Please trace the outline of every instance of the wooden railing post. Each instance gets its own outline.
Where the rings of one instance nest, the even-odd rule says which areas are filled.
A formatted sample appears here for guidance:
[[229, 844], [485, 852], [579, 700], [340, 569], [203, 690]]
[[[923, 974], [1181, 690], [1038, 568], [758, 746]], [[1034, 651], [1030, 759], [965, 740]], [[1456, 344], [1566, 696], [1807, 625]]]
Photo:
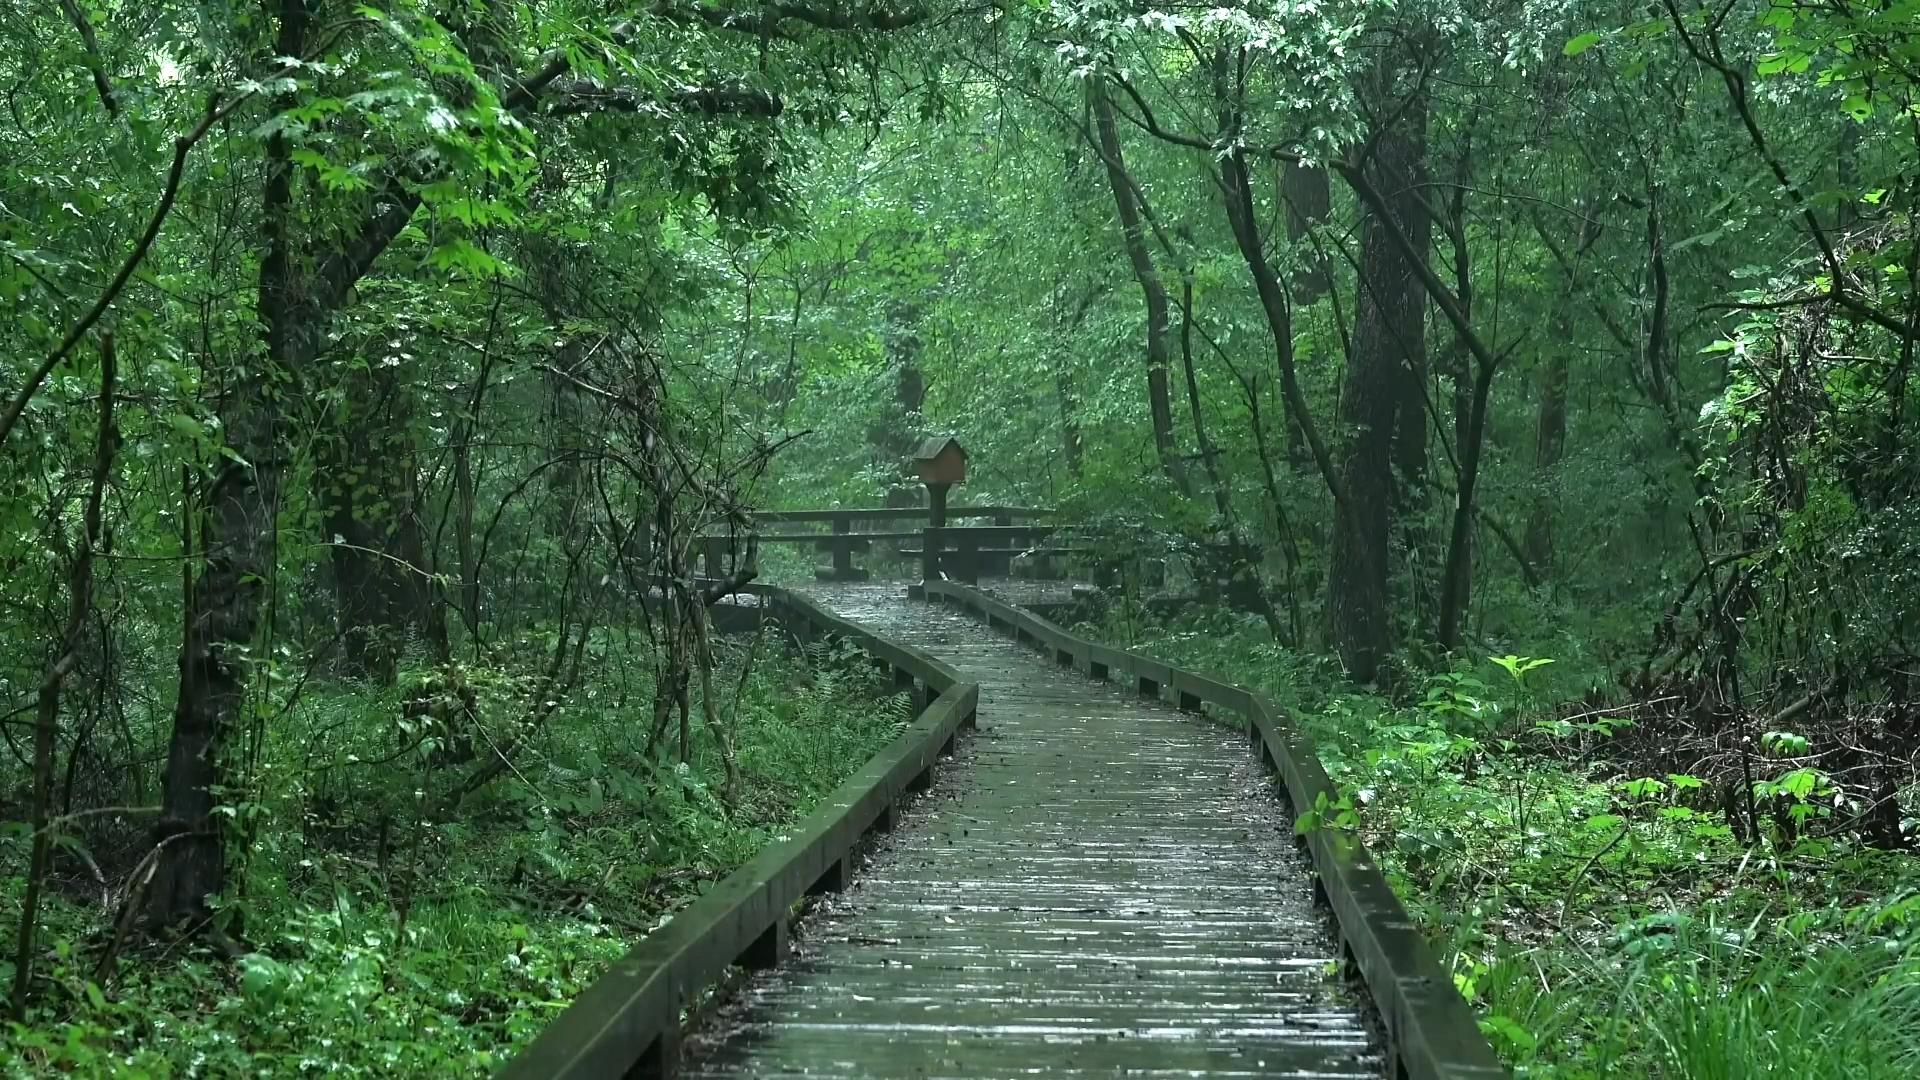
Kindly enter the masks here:
[[[843, 539], [835, 542], [832, 554], [835, 580], [850, 580], [853, 574], [851, 541]], [[851, 520], [845, 517], [838, 517], [831, 524], [832, 531], [839, 537], [847, 536], [851, 531]]]
[[977, 584], [979, 579], [982, 559], [978, 534], [969, 529], [961, 529], [958, 550], [953, 576], [969, 584]]
[[947, 495], [950, 484], [930, 482], [926, 484], [929, 493], [928, 524], [923, 537], [922, 566], [922, 581], [937, 581], [942, 564], [941, 555], [944, 542], [944, 531], [947, 520]]
[[852, 520], [850, 515], [838, 515], [831, 520], [832, 537], [823, 543], [831, 551], [832, 567], [830, 572], [821, 576], [833, 581], [865, 581], [868, 576], [866, 570], [854, 566], [852, 561], [856, 540], [852, 534]]

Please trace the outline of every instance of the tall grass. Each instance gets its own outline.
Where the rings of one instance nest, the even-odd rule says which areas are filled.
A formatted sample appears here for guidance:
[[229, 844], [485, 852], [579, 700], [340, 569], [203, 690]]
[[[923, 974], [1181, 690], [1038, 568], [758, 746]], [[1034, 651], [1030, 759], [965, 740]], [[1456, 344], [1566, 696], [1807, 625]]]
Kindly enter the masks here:
[[1621, 935], [1605, 945], [1585, 949], [1565, 940], [1504, 956], [1480, 982], [1483, 999], [1496, 1020], [1488, 1029], [1525, 1077], [1646, 1077], [1676, 1080], [1743, 1080], [1778, 1077], [1799, 1080], [1907, 1080], [1920, 1075], [1920, 951], [1893, 938], [1863, 935], [1825, 937], [1788, 930], [1725, 929], [1689, 919], [1659, 923], [1669, 932]]

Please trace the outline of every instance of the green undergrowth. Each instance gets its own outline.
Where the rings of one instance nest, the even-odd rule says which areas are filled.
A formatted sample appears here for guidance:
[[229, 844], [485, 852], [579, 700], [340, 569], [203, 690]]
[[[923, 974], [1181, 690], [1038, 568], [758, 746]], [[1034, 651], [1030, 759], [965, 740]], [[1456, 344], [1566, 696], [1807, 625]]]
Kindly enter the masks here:
[[1416, 678], [1394, 695], [1352, 688], [1329, 659], [1277, 648], [1260, 622], [1213, 610], [1162, 626], [1135, 613], [1111, 613], [1091, 630], [1174, 663], [1262, 689], [1290, 711], [1316, 741], [1322, 760], [1344, 794], [1337, 805], [1309, 809], [1301, 825], [1361, 832], [1411, 912], [1438, 944], [1459, 988], [1478, 1008], [1487, 1037], [1522, 1078], [1661, 1077], [1713, 1080], [1766, 1077], [1871, 1079], [1920, 1076], [1920, 859], [1866, 848], [1849, 838], [1824, 778], [1787, 758], [1796, 737], [1785, 731], [1766, 740], [1780, 755], [1757, 762], [1760, 791], [1797, 830], [1772, 829], [1751, 846], [1735, 836], [1711, 780], [1676, 774], [1647, 775], [1611, 749], [1618, 714], [1568, 705], [1595, 685], [1575, 664], [1506, 653]]
[[[422, 814], [421, 805], [485, 757], [452, 764], [434, 739], [396, 754], [395, 729], [407, 689], [428, 677], [403, 676], [401, 690], [311, 689], [267, 727], [250, 791], [230, 794], [237, 844], [245, 844], [243, 890], [226, 899], [223, 917], [245, 953], [233, 961], [211, 949], [206, 937], [130, 945], [108, 979], [95, 973], [113, 914], [79, 890], [62, 890], [43, 926], [51, 951], [39, 968], [50, 977], [27, 1024], [11, 1024], [0, 1042], [0, 1075], [109, 1075], [124, 1077], [482, 1076], [531, 1039], [567, 1002], [639, 938], [754, 853], [893, 738], [908, 719], [905, 697], [882, 698], [869, 668], [844, 653], [783, 657], [770, 636], [752, 651], [733, 643], [715, 679], [715, 701], [734, 734], [740, 778], [729, 803], [719, 747], [702, 729], [696, 694], [690, 761], [645, 753], [651, 719], [651, 654], [643, 639], [597, 641], [581, 682], [514, 759], [514, 768], [450, 813]], [[475, 691], [478, 743], [507, 739], [533, 678], [526, 671], [466, 669], [462, 677]], [[5, 880], [0, 910], [17, 909], [21, 881]]]

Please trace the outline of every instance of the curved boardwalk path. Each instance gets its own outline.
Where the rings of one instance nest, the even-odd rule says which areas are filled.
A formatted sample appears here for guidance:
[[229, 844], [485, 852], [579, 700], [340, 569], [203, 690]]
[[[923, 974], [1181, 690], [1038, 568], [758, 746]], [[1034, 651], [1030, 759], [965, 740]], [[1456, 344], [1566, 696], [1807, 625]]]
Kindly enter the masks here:
[[939, 655], [981, 684], [978, 733], [874, 853], [848, 891], [824, 901], [796, 934], [791, 961], [747, 984], [738, 998], [690, 1039], [682, 1076], [703, 1078], [788, 1076], [984, 1080], [1017, 1077], [1378, 1077], [1383, 1067], [1378, 1041], [1342, 982], [1327, 975], [1334, 944], [1267, 778], [1233, 731], [1047, 665], [1042, 657], [963, 615], [905, 600], [903, 585], [822, 586], [816, 594], [841, 614]]

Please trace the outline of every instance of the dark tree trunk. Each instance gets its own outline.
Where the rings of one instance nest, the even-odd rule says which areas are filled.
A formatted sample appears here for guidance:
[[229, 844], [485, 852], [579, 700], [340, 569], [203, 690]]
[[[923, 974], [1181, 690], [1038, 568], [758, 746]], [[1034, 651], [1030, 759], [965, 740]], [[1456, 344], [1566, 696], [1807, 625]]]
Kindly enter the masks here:
[[[155, 838], [162, 848], [147, 899], [150, 919], [161, 924], [204, 915], [207, 898], [224, 887], [224, 844], [214, 810], [221, 765], [222, 738], [242, 713], [247, 650], [255, 643], [263, 587], [273, 578], [275, 525], [284, 463], [277, 425], [283, 411], [272, 394], [275, 382], [300, 375], [300, 360], [314, 349], [317, 315], [302, 298], [291, 227], [292, 177], [289, 139], [277, 132], [268, 141], [262, 229], [266, 247], [260, 270], [258, 306], [267, 337], [265, 358], [249, 365], [225, 386], [216, 407], [229, 454], [221, 455], [203, 501], [206, 515], [201, 531], [205, 562], [190, 594], [188, 621], [179, 666], [179, 686]], [[305, 50], [309, 12], [301, 0], [287, 0], [281, 6], [277, 56], [301, 56]], [[294, 103], [285, 97], [278, 104], [283, 110]]]
[[[1562, 271], [1567, 286], [1553, 312], [1553, 344], [1538, 375], [1534, 472], [1534, 488], [1523, 548], [1526, 562], [1541, 579], [1551, 580], [1555, 553], [1554, 524], [1559, 494], [1557, 480], [1560, 462], [1564, 454], [1567, 428], [1567, 393], [1575, 330], [1575, 307], [1584, 286], [1584, 264], [1589, 251], [1602, 235], [1598, 218], [1589, 217], [1576, 249], [1569, 256], [1553, 243], [1537, 217], [1533, 225]], [[1603, 317], [1603, 325], [1617, 333], [1617, 325]], [[1622, 333], [1617, 338], [1625, 346], [1631, 341]]]
[[1058, 342], [1054, 372], [1063, 450], [1069, 475], [1075, 480], [1082, 478], [1084, 467], [1085, 441], [1080, 419], [1080, 406], [1072, 366], [1063, 358], [1069, 355], [1069, 348], [1103, 291], [1099, 288], [1089, 288], [1073, 305], [1065, 317], [1058, 320]]
[[1170, 304], [1168, 292], [1154, 265], [1148, 245], [1134, 183], [1126, 170], [1112, 105], [1100, 79], [1089, 82], [1097, 139], [1120, 221], [1124, 246], [1135, 278], [1142, 290], [1147, 314], [1146, 345], [1148, 393], [1155, 450], [1162, 469], [1184, 495], [1191, 495], [1191, 484], [1177, 460], [1168, 371], [1170, 363]]
[[[1467, 349], [1457, 339], [1450, 351], [1454, 445], [1453, 460], [1456, 464], [1456, 484], [1460, 483], [1470, 457], [1477, 465], [1484, 436], [1484, 418], [1475, 418], [1476, 382], [1472, 361]], [[1459, 602], [1464, 605], [1470, 597], [1476, 565], [1475, 533], [1469, 528], [1463, 532], [1456, 527], [1449, 539], [1442, 581], [1442, 606], [1444, 610], [1448, 589], [1458, 588], [1464, 593]], [[1458, 517], [1463, 505], [1456, 498], [1454, 513]], [[1465, 503], [1468, 520], [1472, 517], [1472, 502]]]
[[[1306, 440], [1304, 431], [1294, 411], [1283, 398], [1282, 403], [1282, 418], [1285, 430], [1285, 456], [1289, 472], [1295, 476], [1308, 476], [1316, 470], [1316, 463], [1311, 449]], [[1309, 370], [1320, 370], [1324, 365], [1324, 356], [1315, 342], [1306, 362]]]
[[1261, 412], [1261, 398], [1257, 378], [1250, 376], [1242, 376], [1236, 370], [1235, 374], [1240, 380], [1248, 413], [1249, 426], [1262, 469], [1262, 478], [1273, 513], [1276, 536], [1280, 542], [1285, 568], [1286, 599], [1289, 621], [1289, 634], [1283, 640], [1285, 644], [1297, 648], [1305, 646], [1305, 622], [1299, 596], [1299, 574], [1301, 554], [1269, 447]]
[[[1471, 598], [1475, 560], [1473, 522], [1475, 491], [1484, 430], [1485, 410], [1493, 372], [1491, 366], [1481, 371], [1485, 378], [1476, 378], [1467, 336], [1456, 330], [1447, 349], [1445, 368], [1452, 385], [1453, 462], [1455, 467], [1456, 495], [1442, 573], [1435, 639], [1444, 651], [1456, 647], [1460, 625]], [[1455, 300], [1460, 316], [1468, 320], [1473, 318], [1474, 298], [1471, 251], [1467, 237], [1466, 206], [1472, 179], [1471, 128], [1458, 146], [1454, 178], [1442, 223], [1452, 249]]]
[[[1331, 209], [1329, 177], [1324, 168], [1288, 163], [1282, 166], [1281, 190], [1286, 206], [1288, 239], [1298, 247], [1314, 226], [1326, 219]], [[1304, 257], [1305, 268], [1292, 280], [1292, 291], [1295, 302], [1303, 306], [1312, 304], [1329, 289], [1330, 277], [1327, 265], [1317, 252]]]
[[1484, 436], [1485, 419], [1491, 384], [1497, 369], [1492, 365], [1481, 365], [1473, 382], [1459, 457], [1458, 488], [1444, 570], [1438, 625], [1438, 643], [1443, 650], [1451, 651], [1459, 644], [1459, 629], [1471, 596], [1472, 524], [1478, 472]]
[[[469, 639], [478, 642], [481, 618], [480, 570], [475, 542], [476, 474], [473, 451], [479, 428], [479, 420], [489, 387], [493, 363], [492, 332], [490, 328], [487, 348], [483, 354], [473, 393], [452, 445], [454, 461], [453, 524], [460, 577], [459, 610]], [[642, 528], [639, 539], [644, 543], [648, 535]]]
[[[264, 367], [247, 372], [228, 386], [217, 409], [231, 455], [223, 455], [204, 500], [207, 515], [201, 529], [206, 560], [192, 591], [156, 839], [164, 847], [149, 893], [149, 915], [158, 923], [204, 914], [207, 895], [220, 891], [225, 881], [221, 828], [214, 815], [223, 739], [242, 713], [248, 651], [255, 641], [263, 591], [274, 577], [276, 512], [285, 462], [276, 435], [276, 406], [269, 393], [270, 376]], [[292, 312], [283, 291], [263, 281], [261, 304], [270, 335], [269, 364], [297, 355], [293, 338], [305, 336], [301, 313]], [[261, 270], [264, 280], [277, 272], [271, 257]]]
[[[1324, 168], [1289, 163], [1282, 166], [1280, 186], [1286, 209], [1287, 237], [1299, 253], [1305, 250], [1300, 245], [1309, 239], [1312, 228], [1326, 219], [1332, 210], [1328, 173]], [[1291, 297], [1300, 306], [1312, 305], [1331, 289], [1331, 276], [1326, 261], [1317, 248], [1312, 253], [1302, 255], [1306, 266], [1291, 282]], [[1284, 409], [1289, 470], [1296, 475], [1304, 475], [1313, 469], [1313, 460], [1300, 425], [1290, 409]], [[1321, 359], [1317, 351], [1309, 356], [1310, 368], [1320, 367]]]
[[425, 530], [419, 515], [410, 395], [390, 368], [348, 372], [345, 411], [324, 443], [327, 453], [318, 477], [331, 547], [337, 619], [347, 668], [355, 675], [390, 684], [409, 638], [417, 638], [441, 661], [447, 656], [446, 626], [426, 563]]
[[[544, 511], [544, 529], [549, 538], [565, 538], [580, 518], [580, 507], [587, 502], [588, 471], [585, 456], [589, 414], [578, 399], [581, 392], [573, 381], [583, 364], [587, 348], [575, 336], [563, 336], [549, 370], [544, 372], [546, 449], [556, 463], [547, 473], [546, 482], [549, 500]], [[556, 301], [548, 301], [545, 312], [552, 331], [562, 336], [569, 312]]]
[[1070, 373], [1063, 368], [1056, 371], [1055, 379], [1062, 439], [1062, 448], [1069, 474], [1075, 481], [1082, 477], [1084, 465], [1084, 436], [1078, 420], [1078, 402]]
[[[1424, 321], [1426, 293], [1419, 273], [1375, 212], [1367, 212], [1362, 224], [1361, 281], [1354, 337], [1341, 396], [1341, 416], [1348, 433], [1338, 464], [1348, 505], [1337, 520], [1329, 573], [1329, 622], [1336, 649], [1352, 678], [1369, 682], [1394, 642], [1390, 617], [1390, 540], [1396, 491], [1395, 466], [1424, 473], [1425, 418], [1417, 411], [1405, 435], [1400, 428], [1403, 413], [1416, 401], [1424, 371]], [[1364, 168], [1412, 250], [1424, 258], [1430, 244], [1431, 217], [1424, 197], [1424, 103], [1408, 110], [1397, 128], [1381, 134]]]
[[[291, 147], [283, 134], [268, 140], [263, 206], [263, 249], [257, 305], [266, 340], [265, 356], [232, 373], [215, 402], [227, 449], [201, 502], [205, 509], [201, 540], [206, 559], [187, 599], [187, 621], [179, 663], [179, 685], [155, 839], [160, 848], [147, 900], [148, 917], [159, 924], [199, 918], [207, 914], [207, 897], [225, 887], [223, 838], [215, 810], [224, 738], [243, 712], [250, 649], [255, 645], [264, 591], [274, 579], [276, 523], [287, 456], [285, 403], [302, 385], [318, 349], [326, 317], [344, 303], [351, 288], [410, 219], [420, 200], [395, 177], [382, 184], [365, 219], [338, 247], [317, 253], [309, 273], [303, 273], [293, 225]], [[300, 0], [287, 0], [280, 7], [276, 55], [298, 57], [307, 49], [310, 9]], [[296, 103], [282, 96], [276, 107], [283, 111]]]

